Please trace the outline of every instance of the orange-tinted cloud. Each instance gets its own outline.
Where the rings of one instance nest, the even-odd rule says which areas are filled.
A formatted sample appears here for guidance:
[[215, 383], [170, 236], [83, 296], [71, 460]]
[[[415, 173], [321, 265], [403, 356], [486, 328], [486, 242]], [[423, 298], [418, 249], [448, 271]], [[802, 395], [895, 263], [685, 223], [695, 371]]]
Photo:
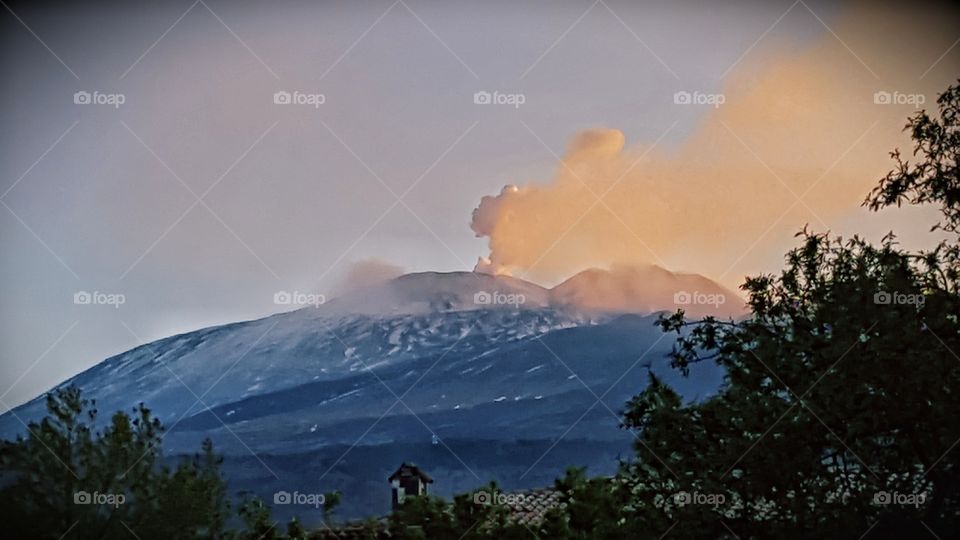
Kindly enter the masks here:
[[[957, 21], [905, 7], [880, 8], [864, 5], [847, 10], [811, 48], [788, 54], [757, 54], [741, 63], [725, 81], [722, 106], [674, 104], [673, 96], [665, 96], [663, 107], [704, 107], [707, 111], [702, 123], [680, 147], [671, 149], [640, 144], [626, 146], [623, 133], [616, 129], [593, 129], [575, 135], [550, 181], [505, 187], [499, 195], [484, 197], [474, 212], [471, 227], [478, 236], [489, 238], [490, 255], [479, 260], [476, 270], [491, 273], [515, 273], [542, 282], [555, 282], [587, 267], [652, 262], [674, 268], [688, 268], [719, 278], [737, 265], [743, 256], [773, 244], [785, 248], [804, 223], [820, 230], [828, 229], [832, 219], [857, 207], [874, 184], [891, 166], [887, 152], [897, 147], [909, 149], [909, 141], [901, 131], [907, 117], [917, 109], [911, 104], [877, 104], [875, 92], [896, 92], [895, 96], [920, 95], [927, 108], [934, 106], [935, 96], [960, 75], [956, 54], [943, 58], [933, 71], [923, 72], [952, 44]], [[808, 16], [801, 8], [790, 16]]]

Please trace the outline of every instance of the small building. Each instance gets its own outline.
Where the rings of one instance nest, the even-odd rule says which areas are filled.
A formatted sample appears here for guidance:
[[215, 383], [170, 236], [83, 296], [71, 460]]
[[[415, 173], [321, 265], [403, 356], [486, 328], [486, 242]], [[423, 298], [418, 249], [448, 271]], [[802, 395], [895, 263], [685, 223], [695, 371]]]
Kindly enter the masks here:
[[433, 479], [418, 467], [414, 464], [405, 462], [387, 479], [392, 487], [392, 508], [397, 509], [403, 502], [406, 496], [424, 496], [428, 494], [427, 484], [433, 483]]
[[[508, 510], [507, 521], [514, 524], [536, 526], [543, 522], [549, 510], [566, 507], [561, 493], [553, 488], [537, 488], [525, 490], [490, 493], [481, 491], [474, 493], [473, 504], [501, 504]], [[391, 536], [388, 516], [379, 518], [328, 525], [314, 531], [310, 537], [322, 540], [367, 540], [372, 539], [389, 540]], [[392, 491], [392, 507], [395, 511], [407, 496], [427, 496], [428, 485], [435, 481], [415, 464], [405, 462], [388, 478]], [[484, 494], [482, 498], [477, 494]]]

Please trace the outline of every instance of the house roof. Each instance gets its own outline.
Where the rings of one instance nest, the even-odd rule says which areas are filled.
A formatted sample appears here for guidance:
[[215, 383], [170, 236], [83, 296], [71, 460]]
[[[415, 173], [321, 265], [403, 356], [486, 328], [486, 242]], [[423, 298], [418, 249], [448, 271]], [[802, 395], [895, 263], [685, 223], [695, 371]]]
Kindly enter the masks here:
[[548, 510], [555, 508], [561, 508], [567, 506], [562, 501], [560, 492], [552, 488], [538, 488], [507, 493], [504, 502], [510, 511], [509, 520], [519, 524], [536, 524], [542, 522]]
[[416, 476], [426, 483], [433, 483], [433, 479], [413, 463], [409, 463], [404, 462], [387, 480], [391, 482], [398, 478]]
[[390, 538], [387, 527], [387, 523], [385, 519], [381, 519], [366, 521], [356, 521], [327, 526], [312, 531], [309, 537], [313, 539], [322, 540], [370, 540], [371, 538], [380, 539]]

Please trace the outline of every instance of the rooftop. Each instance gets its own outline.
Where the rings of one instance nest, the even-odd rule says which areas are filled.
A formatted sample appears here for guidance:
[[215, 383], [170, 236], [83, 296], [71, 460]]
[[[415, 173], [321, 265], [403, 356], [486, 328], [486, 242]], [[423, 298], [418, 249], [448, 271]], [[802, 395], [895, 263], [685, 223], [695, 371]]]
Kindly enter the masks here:
[[408, 463], [404, 462], [387, 480], [391, 482], [398, 478], [405, 477], [417, 476], [426, 483], [432, 483], [433, 479], [413, 463]]

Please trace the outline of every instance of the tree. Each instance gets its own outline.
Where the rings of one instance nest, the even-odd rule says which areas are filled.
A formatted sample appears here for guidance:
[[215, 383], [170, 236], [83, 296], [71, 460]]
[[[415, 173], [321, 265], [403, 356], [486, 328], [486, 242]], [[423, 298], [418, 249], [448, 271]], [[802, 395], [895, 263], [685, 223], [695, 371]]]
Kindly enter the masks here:
[[[923, 110], [911, 118], [904, 129], [910, 131], [914, 144], [913, 155], [919, 160], [912, 164], [896, 150], [890, 154], [897, 164], [868, 196], [864, 204], [874, 211], [894, 205], [899, 206], [905, 202], [912, 205], [938, 204], [943, 219], [932, 226], [932, 230], [942, 230], [960, 236], [960, 172], [958, 168], [958, 154], [960, 150], [960, 86], [952, 86], [938, 98], [939, 118], [931, 116]], [[953, 263], [944, 277], [953, 283], [957, 281], [958, 241], [941, 243], [942, 254]]]
[[[273, 540], [280, 537], [280, 533], [276, 529], [277, 523], [271, 518], [271, 509], [262, 500], [257, 497], [249, 497], [245, 496], [237, 512], [245, 524], [245, 529], [248, 533], [247, 537], [268, 540]], [[294, 532], [297, 532], [297, 525], [293, 525]]]
[[0, 443], [0, 459], [5, 479], [0, 498], [4, 524], [11, 537], [34, 538], [60, 538], [69, 533], [77, 537], [129, 538], [131, 529], [141, 538], [198, 538], [222, 536], [229, 510], [224, 482], [219, 472], [220, 460], [214, 455], [211, 441], [205, 441], [199, 454], [172, 469], [163, 465], [160, 444], [162, 427], [143, 404], [134, 409], [132, 417], [122, 412], [114, 413], [110, 423], [99, 432], [94, 432], [98, 413], [93, 402], [82, 398], [79, 389], [70, 386], [47, 395], [48, 416], [41, 421], [28, 424], [28, 437]]
[[323, 521], [328, 524], [332, 519], [334, 510], [339, 506], [342, 499], [342, 494], [338, 491], [334, 491], [325, 495], [322, 509]]
[[[686, 373], [694, 363], [711, 361], [725, 367], [726, 381], [720, 394], [700, 403], [684, 404], [675, 392], [651, 375], [651, 384], [628, 404], [623, 426], [642, 431], [635, 463], [625, 464], [613, 489], [628, 493], [630, 502], [619, 515], [624, 527], [633, 522], [648, 524], [654, 537], [669, 528], [677, 536], [757, 537], [860, 536], [868, 531], [897, 535], [926, 534], [925, 527], [944, 533], [960, 529], [960, 471], [954, 447], [960, 436], [955, 412], [960, 404], [960, 338], [957, 257], [960, 241], [945, 241], [933, 252], [910, 253], [899, 250], [892, 232], [876, 247], [857, 237], [848, 240], [802, 231], [800, 246], [787, 253], [785, 269], [778, 275], [760, 275], [744, 282], [751, 314], [743, 321], [686, 320], [682, 311], [660, 320], [663, 330], [679, 334], [671, 356], [673, 365]], [[939, 119], [922, 112], [909, 122], [918, 161], [910, 165], [893, 152], [897, 166], [869, 196], [866, 205], [874, 210], [899, 203], [938, 204], [943, 218], [935, 228], [960, 233], [960, 181], [957, 174], [959, 85], [939, 96]]]
[[538, 533], [532, 528], [509, 521], [509, 511], [504, 505], [496, 503], [493, 499], [501, 490], [496, 483], [492, 482], [479, 490], [454, 496], [452, 504], [439, 497], [427, 496], [417, 496], [407, 497], [401, 505], [393, 511], [389, 519], [389, 529], [391, 537], [403, 539], [459, 540], [502, 539], [526, 539], [535, 538]]
[[392, 535], [399, 539], [444, 539], [457, 537], [454, 526], [454, 521], [448, 503], [440, 497], [428, 496], [414, 496], [406, 498], [400, 506], [394, 510], [390, 517], [389, 526]]

